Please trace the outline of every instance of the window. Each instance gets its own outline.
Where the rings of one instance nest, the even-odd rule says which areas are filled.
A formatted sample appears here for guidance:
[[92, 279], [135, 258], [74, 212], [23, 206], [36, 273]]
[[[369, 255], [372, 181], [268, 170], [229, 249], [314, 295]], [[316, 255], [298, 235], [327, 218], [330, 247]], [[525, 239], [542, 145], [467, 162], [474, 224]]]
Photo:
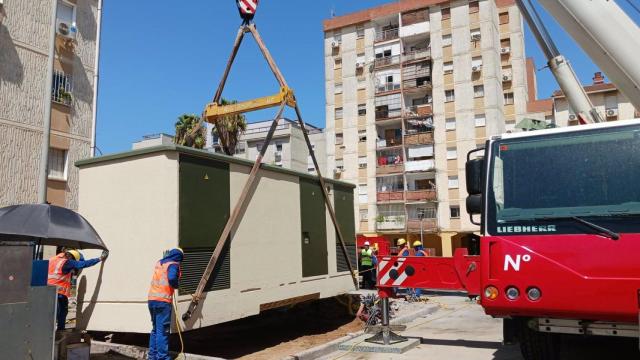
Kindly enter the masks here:
[[76, 19], [75, 18], [76, 14], [75, 13], [75, 6], [66, 2], [58, 1], [57, 4], [57, 19], [66, 23], [72, 26], [75, 26]]
[[501, 39], [501, 48], [509, 48], [510, 46], [510, 39], [508, 38], [504, 39]]
[[455, 130], [456, 126], [456, 119], [454, 118], [447, 118], [445, 124], [445, 129], [448, 130]]
[[470, 34], [471, 36], [471, 41], [480, 41], [481, 39], [481, 33], [480, 29], [473, 29]]
[[457, 159], [457, 148], [455, 147], [449, 147], [451, 148], [447, 148], [447, 160], [450, 160]]
[[361, 169], [367, 168], [367, 157], [365, 156], [361, 156], [363, 157], [358, 157], [358, 167]]
[[443, 65], [443, 70], [444, 74], [452, 74], [453, 72], [453, 62], [445, 62]]
[[448, 188], [452, 189], [459, 188], [459, 180], [458, 176], [449, 176], [448, 179]]
[[512, 93], [504, 93], [504, 101], [505, 105], [510, 105], [514, 104], [514, 94]]
[[340, 31], [339, 33], [340, 30], [336, 30], [333, 35], [333, 41], [338, 44], [341, 44], [342, 39], [342, 35]]
[[448, 8], [442, 8], [441, 10], [442, 20], [446, 20], [451, 18], [450, 8], [446, 7]]
[[365, 28], [363, 24], [359, 24], [361, 25], [357, 25], [356, 28], [357, 38], [360, 39], [364, 38], [365, 34]]
[[472, 60], [472, 67], [473, 71], [477, 71], [481, 70], [483, 62], [481, 56], [477, 57], [473, 57]]
[[237, 148], [236, 146], [235, 154], [244, 154], [246, 151], [246, 147], [245, 143], [238, 143]]
[[334, 93], [337, 94], [342, 93], [343, 89], [342, 87], [342, 83], [335, 83], [334, 89]]
[[282, 143], [276, 143], [276, 150], [277, 152], [281, 152], [283, 148], [283, 147]]
[[508, 24], [509, 22], [509, 14], [508, 12], [504, 12], [499, 14], [499, 24]]
[[343, 159], [336, 159], [336, 169], [340, 170], [344, 170], [344, 163]]
[[358, 136], [359, 142], [366, 142], [367, 138], [367, 134], [366, 130], [359, 130], [358, 132]]
[[336, 139], [335, 141], [336, 145], [342, 145], [343, 143], [343, 134], [341, 133], [336, 133]]
[[368, 193], [367, 184], [365, 183], [361, 184], [359, 184], [358, 189], [358, 199], [360, 204], [366, 204], [368, 201]]
[[479, 115], [475, 115], [474, 122], [475, 120], [475, 126], [478, 127], [483, 127], [486, 125], [486, 121], [485, 114], [477, 114]]
[[461, 218], [460, 217], [460, 207], [457, 205], [454, 205], [450, 206], [450, 218], [455, 219]]
[[358, 116], [362, 116], [366, 115], [366, 104], [359, 104], [358, 107]]
[[335, 108], [335, 119], [342, 119], [343, 117], [343, 108], [341, 107], [337, 107], [339, 108]]
[[485, 96], [484, 95], [484, 86], [482, 85], [475, 85], [474, 88], [474, 97], [476, 98]]
[[362, 77], [358, 77], [357, 82], [358, 80], [357, 87], [359, 89], [366, 89], [366, 79], [363, 75]]
[[60, 71], [54, 70], [52, 84], [52, 101], [55, 102], [67, 105], [71, 105], [72, 99], [72, 80], [71, 75], [66, 74]]
[[342, 67], [342, 59], [338, 57], [334, 59], [334, 69], [341, 69]]
[[449, 90], [445, 90], [445, 100], [446, 102], [450, 102], [455, 101], [455, 93], [453, 89]]
[[442, 46], [444, 47], [453, 45], [452, 44], [452, 36], [451, 34], [447, 34], [442, 36]]
[[361, 222], [365, 222], [368, 221], [368, 210], [366, 209], [360, 209], [359, 212], [359, 217]]
[[67, 156], [67, 150], [52, 148], [50, 148], [48, 155], [48, 178], [58, 180], [66, 180]]
[[479, 12], [479, 1], [475, 0], [477, 1], [470, 1], [469, 4], [469, 11], [470, 13], [474, 13]]

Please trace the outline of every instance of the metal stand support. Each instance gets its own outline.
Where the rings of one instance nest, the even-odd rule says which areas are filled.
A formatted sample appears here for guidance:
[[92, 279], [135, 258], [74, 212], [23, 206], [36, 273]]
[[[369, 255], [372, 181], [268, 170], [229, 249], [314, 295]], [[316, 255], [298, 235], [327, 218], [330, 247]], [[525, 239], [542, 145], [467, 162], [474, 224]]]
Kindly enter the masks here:
[[390, 329], [389, 320], [389, 297], [382, 297], [382, 330], [375, 335], [365, 340], [366, 342], [378, 344], [383, 345], [389, 345], [403, 342], [408, 340], [408, 339], [395, 333]]

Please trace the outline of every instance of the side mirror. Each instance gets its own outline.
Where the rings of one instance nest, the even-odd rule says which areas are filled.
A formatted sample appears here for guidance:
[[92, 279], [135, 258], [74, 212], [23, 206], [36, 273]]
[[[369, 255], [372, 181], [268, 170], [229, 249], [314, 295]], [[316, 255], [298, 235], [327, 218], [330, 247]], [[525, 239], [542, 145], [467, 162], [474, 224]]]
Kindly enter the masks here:
[[482, 210], [482, 195], [480, 194], [472, 194], [474, 195], [469, 195], [466, 200], [466, 209], [469, 214], [470, 215], [481, 214]]

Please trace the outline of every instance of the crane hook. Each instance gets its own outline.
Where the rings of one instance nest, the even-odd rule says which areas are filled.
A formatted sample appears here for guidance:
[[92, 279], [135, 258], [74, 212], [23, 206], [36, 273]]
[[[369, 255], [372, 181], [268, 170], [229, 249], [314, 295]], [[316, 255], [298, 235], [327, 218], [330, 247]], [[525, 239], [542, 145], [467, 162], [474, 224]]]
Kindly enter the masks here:
[[243, 20], [243, 24], [248, 25], [253, 19], [257, 10], [259, 0], [236, 0], [236, 2], [240, 15]]

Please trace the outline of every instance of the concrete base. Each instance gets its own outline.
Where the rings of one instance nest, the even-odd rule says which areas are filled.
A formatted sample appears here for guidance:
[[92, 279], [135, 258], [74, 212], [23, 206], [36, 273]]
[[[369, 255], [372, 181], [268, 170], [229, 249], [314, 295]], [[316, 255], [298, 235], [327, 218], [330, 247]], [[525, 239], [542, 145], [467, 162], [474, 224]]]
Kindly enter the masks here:
[[409, 338], [407, 341], [390, 345], [380, 345], [366, 342], [365, 339], [371, 338], [372, 334], [363, 334], [339, 345], [337, 349], [341, 351], [356, 352], [383, 353], [402, 354], [420, 344], [420, 339], [414, 338]]

